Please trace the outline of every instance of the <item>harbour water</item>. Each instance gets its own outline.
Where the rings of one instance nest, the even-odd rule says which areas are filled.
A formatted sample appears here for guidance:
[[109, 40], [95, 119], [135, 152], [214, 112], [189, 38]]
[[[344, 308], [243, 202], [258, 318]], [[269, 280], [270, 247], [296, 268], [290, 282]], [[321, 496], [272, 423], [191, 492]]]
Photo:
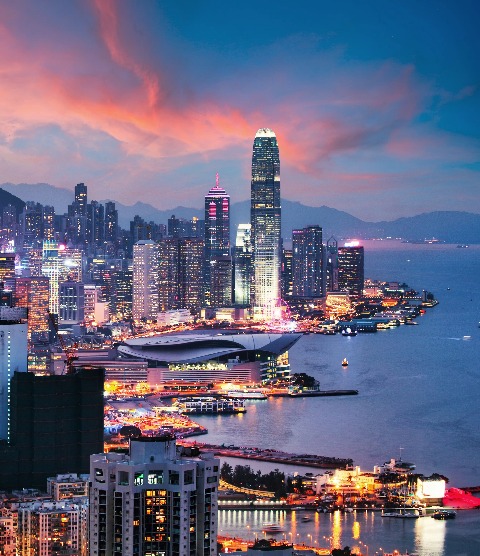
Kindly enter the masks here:
[[[417, 471], [426, 475], [436, 472], [448, 476], [451, 485], [458, 487], [480, 485], [480, 324], [480, 245], [461, 249], [453, 245], [414, 245], [391, 241], [365, 241], [365, 276], [369, 278], [405, 282], [414, 289], [432, 291], [441, 303], [417, 319], [419, 326], [406, 326], [353, 337], [304, 335], [290, 352], [291, 372], [306, 372], [319, 380], [323, 389], [359, 389], [359, 396], [296, 399], [278, 398], [273, 400], [248, 402], [245, 415], [198, 419], [210, 432], [202, 440], [213, 443], [274, 448], [297, 453], [312, 453], [353, 459], [355, 464], [367, 469], [399, 455], [417, 465]], [[439, 523], [429, 518], [404, 522], [387, 523], [377, 514], [345, 515], [321, 518], [321, 522], [295, 524], [296, 535], [305, 532], [319, 543], [323, 536], [332, 537], [337, 529], [342, 531], [342, 544], [350, 544], [355, 528], [360, 528], [362, 542], [368, 543], [374, 537], [376, 547], [407, 549], [425, 556], [480, 555], [480, 511], [462, 512], [453, 522]], [[246, 527], [245, 519], [274, 520], [257, 514], [221, 515], [221, 527], [240, 534]], [[350, 361], [347, 369], [340, 366], [344, 356]], [[294, 534], [294, 524], [289, 524], [285, 531]]]

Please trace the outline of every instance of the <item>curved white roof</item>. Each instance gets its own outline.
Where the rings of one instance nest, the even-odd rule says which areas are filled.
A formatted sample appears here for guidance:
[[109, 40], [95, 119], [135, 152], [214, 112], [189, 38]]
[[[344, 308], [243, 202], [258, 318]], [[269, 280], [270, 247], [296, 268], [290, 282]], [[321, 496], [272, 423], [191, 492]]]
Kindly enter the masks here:
[[119, 352], [132, 357], [171, 363], [190, 363], [206, 361], [223, 357], [233, 358], [243, 352], [254, 351], [269, 353], [277, 356], [286, 351], [297, 342], [301, 335], [290, 333], [286, 334], [250, 333], [227, 333], [162, 335], [155, 337], [129, 339], [117, 348]]
[[274, 131], [268, 128], [262, 128], [258, 130], [255, 137], [276, 137]]

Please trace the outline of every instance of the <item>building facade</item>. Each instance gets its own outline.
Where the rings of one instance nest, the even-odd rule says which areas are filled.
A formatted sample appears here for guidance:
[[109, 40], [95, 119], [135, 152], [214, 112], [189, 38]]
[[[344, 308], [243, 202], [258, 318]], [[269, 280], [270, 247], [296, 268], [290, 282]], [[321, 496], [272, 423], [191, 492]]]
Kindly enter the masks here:
[[338, 284], [339, 290], [347, 292], [353, 296], [362, 296], [364, 285], [364, 246], [346, 244], [348, 245], [338, 248]]
[[253, 143], [251, 193], [251, 227], [253, 248], [254, 274], [252, 285], [252, 305], [260, 315], [268, 318], [273, 315], [275, 306], [280, 298], [281, 239], [280, 164], [279, 151], [275, 133], [269, 129], [265, 128], [258, 130]]
[[252, 255], [251, 224], [239, 224], [237, 231], [234, 252], [234, 304], [245, 307], [250, 305], [250, 290], [252, 279]]
[[219, 184], [218, 172], [216, 178], [216, 184], [205, 197], [205, 240], [204, 296], [206, 306], [221, 307], [230, 306], [232, 299], [232, 264], [230, 250], [230, 197]]
[[27, 324], [4, 322], [0, 322], [0, 440], [10, 440], [11, 432], [10, 428], [11, 420], [11, 396], [12, 380], [15, 373], [27, 374]]
[[293, 262], [293, 297], [322, 297], [324, 294], [324, 285], [322, 231], [321, 226], [310, 226], [300, 230], [293, 230]]
[[90, 459], [90, 475], [91, 479], [90, 502], [89, 547], [91, 556], [163, 555], [168, 556], [214, 556], [217, 552], [217, 503], [219, 476], [219, 460], [209, 455], [198, 457], [183, 457], [172, 435], [166, 434], [155, 438], [142, 438], [131, 440], [128, 454], [106, 453], [92, 455]]
[[152, 240], [142, 240], [135, 244], [133, 250], [133, 304], [132, 308], [133, 318], [138, 321], [144, 319], [152, 321], [156, 320], [159, 307], [159, 246]]

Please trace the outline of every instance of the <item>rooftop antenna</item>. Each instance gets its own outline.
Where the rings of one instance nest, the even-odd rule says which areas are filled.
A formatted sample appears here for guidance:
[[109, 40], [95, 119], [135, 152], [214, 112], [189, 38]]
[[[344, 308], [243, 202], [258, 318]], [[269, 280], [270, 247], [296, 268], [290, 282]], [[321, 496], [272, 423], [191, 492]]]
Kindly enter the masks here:
[[216, 187], [219, 188], [219, 174], [217, 171], [216, 176]]
[[399, 461], [402, 461], [402, 451], [404, 448], [400, 446], [399, 449], [400, 452], [400, 456]]

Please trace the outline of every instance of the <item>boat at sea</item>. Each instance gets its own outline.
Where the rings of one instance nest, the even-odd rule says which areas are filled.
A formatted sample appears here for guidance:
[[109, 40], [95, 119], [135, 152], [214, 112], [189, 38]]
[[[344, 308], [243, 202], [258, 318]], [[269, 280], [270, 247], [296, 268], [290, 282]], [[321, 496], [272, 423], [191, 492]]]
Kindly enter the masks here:
[[439, 510], [435, 512], [430, 516], [434, 519], [438, 520], [442, 520], [455, 519], [456, 517], [456, 512], [452, 510]]
[[402, 512], [383, 512], [381, 517], [385, 517], [401, 519], [416, 519], [420, 517], [420, 514], [416, 512], [406, 512], [400, 511]]
[[308, 522], [312, 521], [312, 517], [308, 515], [305, 515], [301, 517], [301, 522]]
[[263, 532], [274, 533], [281, 533], [285, 531], [285, 528], [283, 527], [278, 523], [266, 523], [262, 526], [262, 530]]
[[349, 327], [342, 329], [341, 333], [343, 337], [344, 336], [355, 336], [357, 335], [357, 331], [356, 330]]
[[342, 363], [341, 363], [343, 367], [349, 366], [347, 365], [349, 364], [347, 359], [345, 357], [342, 361]]
[[178, 408], [179, 412], [190, 414], [234, 414], [245, 413], [244, 400], [236, 398], [195, 397], [184, 397], [176, 399], [178, 400], [172, 405]]
[[304, 389], [302, 390], [297, 390], [289, 391], [288, 396], [295, 397], [320, 397], [335, 396], [354, 395], [358, 395], [358, 390], [328, 390]]
[[263, 392], [259, 390], [254, 390], [245, 389], [241, 390], [228, 391], [227, 397], [231, 398], [250, 399], [267, 399], [268, 396]]

